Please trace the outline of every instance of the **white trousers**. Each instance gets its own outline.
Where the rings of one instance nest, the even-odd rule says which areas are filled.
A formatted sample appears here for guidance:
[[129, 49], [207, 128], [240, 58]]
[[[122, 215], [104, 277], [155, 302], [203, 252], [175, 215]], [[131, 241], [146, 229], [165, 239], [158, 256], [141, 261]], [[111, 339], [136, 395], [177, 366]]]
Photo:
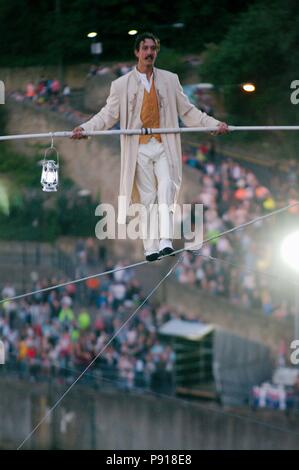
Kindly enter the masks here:
[[173, 239], [173, 210], [172, 205], [174, 201], [172, 199], [172, 184], [167, 157], [162, 143], [152, 137], [148, 143], [139, 145], [136, 172], [136, 183], [140, 198], [140, 202], [145, 208], [140, 220], [145, 254], [149, 254], [153, 252], [159, 251], [159, 241], [163, 239]]

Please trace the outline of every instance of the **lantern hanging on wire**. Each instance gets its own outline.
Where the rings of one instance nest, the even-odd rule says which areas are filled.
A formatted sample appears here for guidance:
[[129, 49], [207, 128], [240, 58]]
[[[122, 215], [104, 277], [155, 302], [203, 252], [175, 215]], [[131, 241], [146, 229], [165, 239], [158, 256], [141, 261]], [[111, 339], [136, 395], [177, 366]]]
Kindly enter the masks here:
[[[44, 158], [42, 165], [42, 171], [41, 180], [42, 190], [46, 192], [52, 192], [57, 190], [59, 179], [58, 171], [59, 167], [59, 154], [57, 150], [53, 145], [53, 138], [51, 146], [45, 151]], [[56, 152], [57, 161], [51, 160], [47, 160], [48, 153], [52, 151]]]

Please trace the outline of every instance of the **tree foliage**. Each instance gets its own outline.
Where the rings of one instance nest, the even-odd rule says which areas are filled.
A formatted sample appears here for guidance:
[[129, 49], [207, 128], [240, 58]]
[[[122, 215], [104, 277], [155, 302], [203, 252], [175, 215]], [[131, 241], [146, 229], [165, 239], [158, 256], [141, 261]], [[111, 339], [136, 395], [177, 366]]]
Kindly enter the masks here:
[[[225, 100], [225, 107], [231, 118], [244, 123], [266, 123], [270, 124], [287, 123], [293, 123], [298, 115], [298, 108], [291, 103], [290, 97], [291, 93], [290, 85], [293, 80], [298, 79], [299, 61], [298, 45], [299, 41], [299, 26], [298, 3], [294, 0], [259, 0], [248, 8], [246, 12], [240, 14], [237, 21], [232, 26], [219, 44], [210, 47], [206, 55], [205, 61], [200, 71], [201, 75], [204, 80], [212, 81], [220, 90]], [[256, 83], [256, 92], [252, 94], [246, 94], [238, 89], [239, 85], [247, 81]]]
[[[163, 0], [154, 0], [150, 2], [142, 2], [134, 0], [10, 0], [0, 2], [0, 65], [56, 64], [61, 59], [65, 62], [82, 62], [90, 59], [90, 41], [85, 35], [92, 30], [98, 31], [98, 40], [103, 43], [103, 60], [111, 60], [132, 58], [134, 38], [127, 35], [128, 30], [152, 31], [160, 37], [163, 45], [181, 52], [199, 52], [206, 41], [219, 40], [230, 26], [234, 14], [244, 9], [248, 1], [216, 0], [205, 1], [191, 0], [172, 0], [171, 5]], [[180, 22], [185, 24], [184, 29], [176, 29], [172, 25]]]

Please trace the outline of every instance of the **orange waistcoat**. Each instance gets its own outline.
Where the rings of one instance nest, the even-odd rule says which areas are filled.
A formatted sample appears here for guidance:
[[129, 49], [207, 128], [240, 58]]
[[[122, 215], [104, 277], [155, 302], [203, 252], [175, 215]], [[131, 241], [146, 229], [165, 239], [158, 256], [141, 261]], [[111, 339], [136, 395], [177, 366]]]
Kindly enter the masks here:
[[[144, 95], [143, 100], [140, 117], [144, 128], [160, 128], [160, 120], [158, 103], [155, 86], [153, 79], [151, 88], [149, 93], [144, 89]], [[139, 144], [144, 144], [148, 142], [152, 137], [154, 137], [161, 142], [161, 134], [154, 134], [152, 135], [141, 135], [139, 139]]]

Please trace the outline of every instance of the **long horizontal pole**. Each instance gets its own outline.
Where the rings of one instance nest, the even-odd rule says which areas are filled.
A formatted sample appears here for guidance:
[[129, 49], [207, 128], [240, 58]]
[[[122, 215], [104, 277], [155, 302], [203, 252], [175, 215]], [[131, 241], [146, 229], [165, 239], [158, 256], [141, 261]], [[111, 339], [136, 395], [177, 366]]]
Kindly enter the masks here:
[[[179, 128], [158, 128], [152, 129], [150, 128], [134, 129], [106, 130], [102, 131], [94, 131], [83, 133], [83, 135], [88, 136], [115, 135], [128, 135], [161, 134], [171, 134], [195, 132], [214, 132], [218, 130], [217, 127], [186, 127], [182, 128], [178, 127]], [[62, 131], [60, 132], [54, 132], [31, 134], [26, 134], [8, 135], [0, 136], [0, 141], [23, 139], [40, 138], [72, 137], [73, 133], [72, 131]], [[229, 131], [299, 131], [299, 125], [297, 126], [228, 126]]]

